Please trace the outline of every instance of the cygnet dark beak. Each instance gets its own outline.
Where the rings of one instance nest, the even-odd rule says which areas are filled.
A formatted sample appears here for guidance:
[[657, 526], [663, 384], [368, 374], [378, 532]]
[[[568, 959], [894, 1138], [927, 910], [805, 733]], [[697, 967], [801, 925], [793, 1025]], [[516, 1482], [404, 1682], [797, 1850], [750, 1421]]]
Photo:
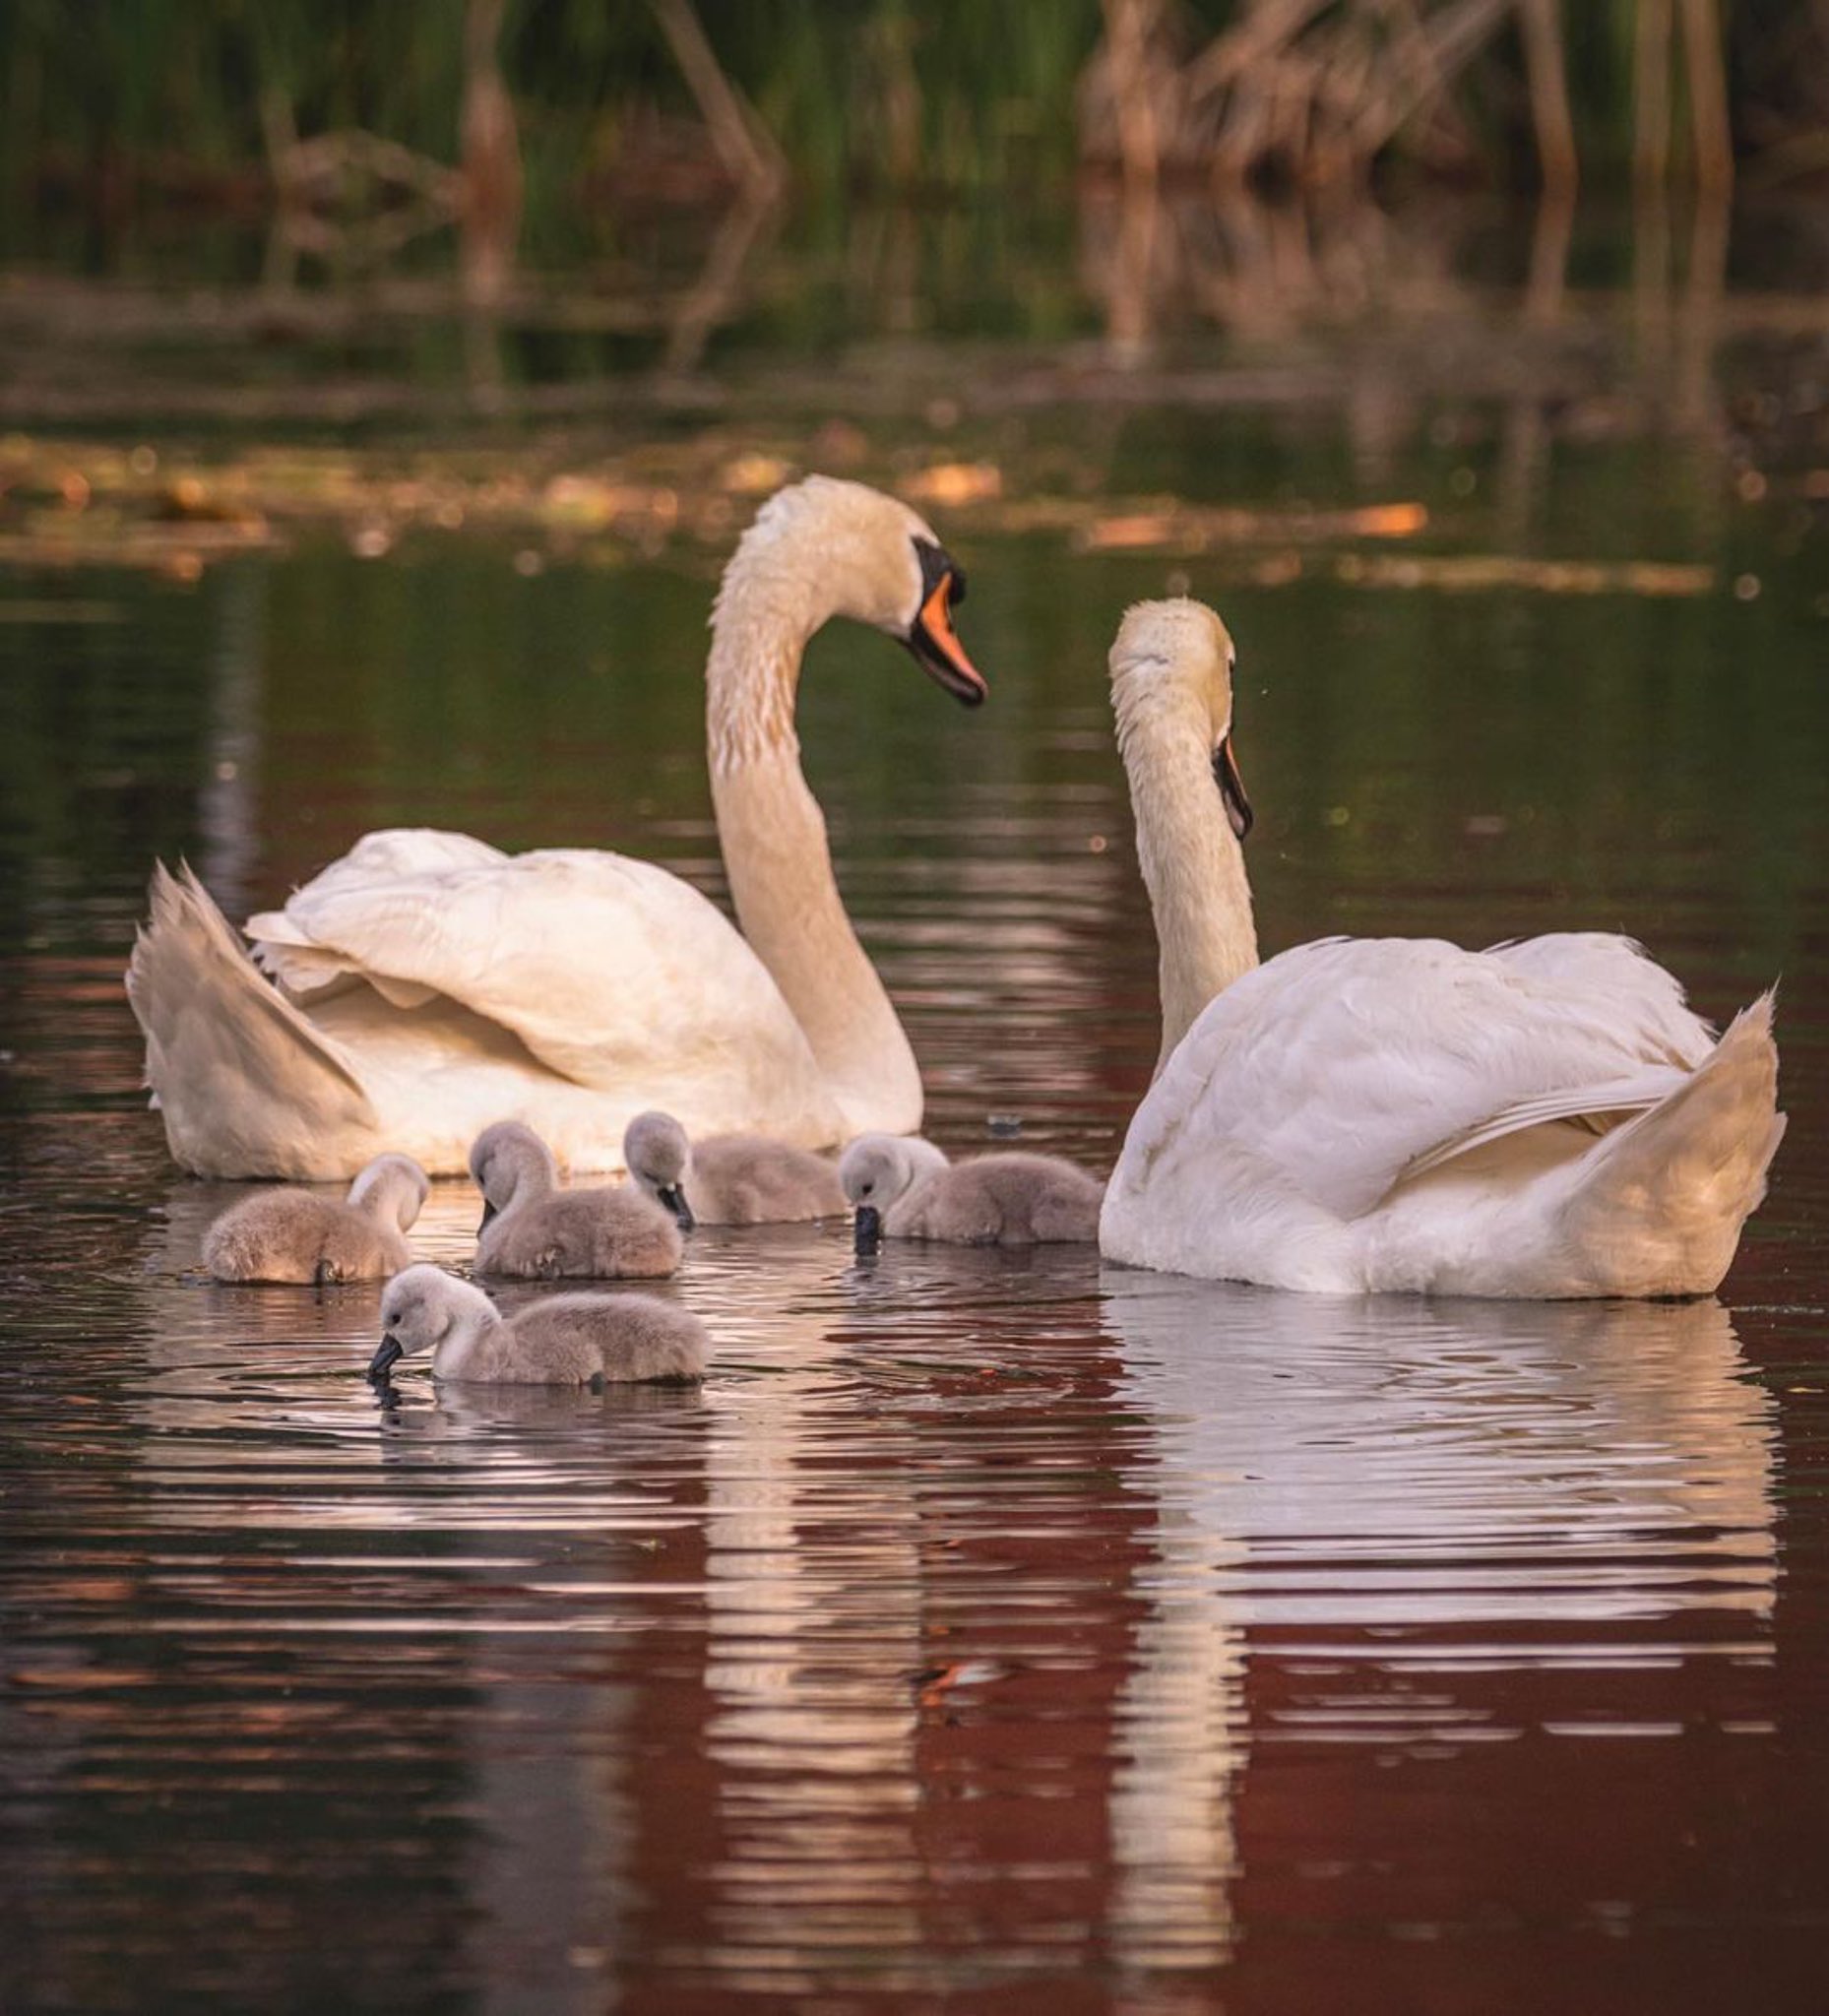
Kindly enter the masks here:
[[854, 1222], [854, 1250], [859, 1254], [872, 1254], [878, 1249], [881, 1237], [881, 1214], [875, 1206], [860, 1205], [856, 1208]]
[[391, 1336], [384, 1336], [367, 1368], [367, 1379], [377, 1383], [384, 1381], [391, 1368], [404, 1354], [403, 1347]]
[[681, 1186], [677, 1185], [660, 1186], [657, 1191], [658, 1201], [667, 1210], [672, 1213], [681, 1231], [688, 1232], [695, 1228], [696, 1220]]
[[491, 1201], [485, 1199], [483, 1212], [477, 1228], [478, 1235], [487, 1228], [490, 1224], [497, 1215], [497, 1210]]

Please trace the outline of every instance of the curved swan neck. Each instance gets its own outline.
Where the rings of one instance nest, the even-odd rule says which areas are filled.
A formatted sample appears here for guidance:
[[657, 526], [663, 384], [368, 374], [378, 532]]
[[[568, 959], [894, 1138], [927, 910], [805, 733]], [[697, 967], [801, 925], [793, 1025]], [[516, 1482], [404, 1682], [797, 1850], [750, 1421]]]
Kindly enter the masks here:
[[394, 1164], [357, 1175], [347, 1201], [376, 1225], [406, 1232], [416, 1220], [424, 1202], [424, 1189], [410, 1169]]
[[460, 1378], [473, 1366], [478, 1354], [505, 1326], [505, 1319], [487, 1298], [479, 1293], [474, 1301], [466, 1296], [454, 1312], [451, 1322], [435, 1346], [432, 1356], [432, 1368], [435, 1377]]
[[756, 550], [747, 540], [729, 562], [715, 606], [707, 667], [708, 757], [713, 779], [746, 763], [784, 754], [798, 761], [794, 711], [801, 661], [807, 642], [833, 611], [817, 602], [808, 583], [773, 549]]
[[754, 551], [745, 543], [729, 565], [717, 604], [707, 673], [708, 757], [718, 830], [734, 906], [744, 935], [770, 972], [803, 1032], [851, 1133], [865, 1127], [917, 1127], [922, 1103], [918, 1068], [891, 1002], [852, 929], [835, 881], [824, 817], [801, 773], [793, 708], [805, 643], [831, 612], [816, 588], [770, 546]]
[[1192, 699], [1157, 697], [1154, 705], [1129, 705], [1122, 690], [1116, 696], [1119, 743], [1130, 786], [1142, 872], [1149, 892], [1159, 943], [1163, 1029], [1158, 1072], [1209, 1001], [1258, 962], [1257, 942], [1243, 852], [1230, 825], [1210, 768], [1211, 724]]
[[498, 1207], [497, 1216], [504, 1218], [535, 1205], [555, 1193], [559, 1186], [556, 1164], [544, 1143], [529, 1141], [514, 1147], [508, 1168], [509, 1184], [506, 1196]]

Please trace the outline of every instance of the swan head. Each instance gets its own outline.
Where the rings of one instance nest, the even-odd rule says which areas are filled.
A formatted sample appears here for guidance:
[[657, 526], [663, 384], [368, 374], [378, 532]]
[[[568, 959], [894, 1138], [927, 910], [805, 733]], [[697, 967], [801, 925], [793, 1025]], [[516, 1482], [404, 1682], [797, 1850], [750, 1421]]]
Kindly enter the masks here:
[[786, 573], [818, 598], [813, 627], [838, 614], [881, 630], [903, 644], [937, 683], [967, 706], [977, 706], [986, 697], [987, 685], [967, 655], [953, 627], [952, 609], [966, 598], [966, 576], [922, 518], [903, 502], [858, 482], [815, 474], [781, 489], [764, 504], [732, 558], [719, 601], [722, 614], [728, 598], [757, 579]]
[[652, 1110], [637, 1115], [626, 1128], [623, 1143], [624, 1160], [632, 1180], [673, 1216], [682, 1231], [693, 1230], [696, 1222], [685, 1192], [691, 1169], [690, 1141], [680, 1123], [667, 1113]]
[[1128, 752], [1132, 740], [1147, 724], [1165, 721], [1176, 728], [1197, 726], [1207, 739], [1212, 768], [1233, 834], [1242, 841], [1254, 819], [1232, 746], [1234, 645], [1225, 624], [1213, 609], [1189, 597], [1137, 603], [1126, 612], [1109, 653], [1109, 666], [1120, 746]]
[[382, 1339], [368, 1366], [368, 1379], [379, 1383], [402, 1356], [438, 1348], [455, 1330], [473, 1329], [493, 1316], [493, 1305], [481, 1291], [432, 1265], [420, 1262], [392, 1277], [383, 1290], [381, 1304]]
[[873, 1133], [854, 1138], [840, 1158], [837, 1173], [842, 1190], [854, 1211], [854, 1234], [857, 1251], [872, 1251], [881, 1231], [883, 1215], [922, 1177], [947, 1166], [947, 1158], [937, 1147], [921, 1138]]
[[510, 1208], [517, 1196], [532, 1198], [545, 1194], [557, 1186], [557, 1168], [550, 1150], [529, 1126], [519, 1121], [501, 1121], [484, 1130], [473, 1144], [469, 1158], [470, 1172], [484, 1196], [484, 1211], [478, 1229], [484, 1229], [496, 1216]]
[[409, 1231], [418, 1218], [429, 1193], [429, 1180], [421, 1166], [410, 1156], [390, 1152], [374, 1159], [353, 1179], [347, 1202], [361, 1210], [373, 1205], [375, 1217], [386, 1217], [390, 1212], [401, 1232]]

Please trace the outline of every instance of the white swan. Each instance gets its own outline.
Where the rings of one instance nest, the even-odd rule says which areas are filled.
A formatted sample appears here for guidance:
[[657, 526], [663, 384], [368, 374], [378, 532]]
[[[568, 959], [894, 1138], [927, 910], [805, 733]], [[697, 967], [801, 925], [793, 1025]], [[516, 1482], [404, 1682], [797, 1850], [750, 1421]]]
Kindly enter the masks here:
[[1230, 743], [1232, 642], [1213, 611], [1186, 599], [1139, 604], [1126, 615], [1109, 656], [1116, 720], [1161, 948], [1164, 1036], [1158, 1078], [1134, 1116], [1102, 1212], [1101, 1246], [1106, 1257], [1167, 1271], [1323, 1292], [1410, 1291], [1523, 1297], [1693, 1294], [1713, 1291], [1727, 1270], [1781, 1136], [1769, 993], [1741, 1014], [1720, 1040], [1685, 1007], [1678, 983], [1626, 938], [1595, 933], [1548, 935], [1476, 954], [1434, 940], [1328, 940], [1293, 949], [1259, 967], [1240, 843], [1251, 819]]
[[193, 875], [155, 870], [151, 924], [140, 934], [127, 975], [128, 994], [147, 1040], [147, 1073], [175, 1160], [200, 1174], [347, 1176], [385, 1147], [410, 1152], [432, 1173], [462, 1172], [473, 1136], [504, 1114], [526, 1118], [574, 1169], [619, 1168], [624, 1126], [640, 1108], [662, 1104], [695, 1135], [748, 1129], [818, 1148], [870, 1128], [913, 1130], [922, 1112], [919, 1071], [894, 1009], [850, 924], [834, 877], [823, 818], [801, 773], [792, 713], [803, 647], [829, 617], [843, 614], [895, 635], [951, 694], [976, 705], [986, 690], [952, 630], [950, 607], [965, 579], [913, 510], [861, 484], [812, 476], [771, 498], [736, 548], [717, 600], [706, 675], [710, 781], [740, 934], [687, 883], [649, 863], [602, 851], [550, 850], [511, 857], [469, 836], [414, 830], [374, 832], [248, 929], [269, 985]]

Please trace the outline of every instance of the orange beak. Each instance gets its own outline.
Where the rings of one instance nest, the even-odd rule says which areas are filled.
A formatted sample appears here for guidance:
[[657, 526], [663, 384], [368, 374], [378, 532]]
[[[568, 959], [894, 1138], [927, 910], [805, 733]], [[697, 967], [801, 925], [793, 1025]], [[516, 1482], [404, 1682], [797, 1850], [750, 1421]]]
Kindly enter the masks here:
[[979, 705], [987, 695], [987, 684], [968, 657], [954, 629], [950, 611], [953, 576], [944, 574], [919, 610], [911, 641], [917, 658], [949, 691], [968, 705]]

